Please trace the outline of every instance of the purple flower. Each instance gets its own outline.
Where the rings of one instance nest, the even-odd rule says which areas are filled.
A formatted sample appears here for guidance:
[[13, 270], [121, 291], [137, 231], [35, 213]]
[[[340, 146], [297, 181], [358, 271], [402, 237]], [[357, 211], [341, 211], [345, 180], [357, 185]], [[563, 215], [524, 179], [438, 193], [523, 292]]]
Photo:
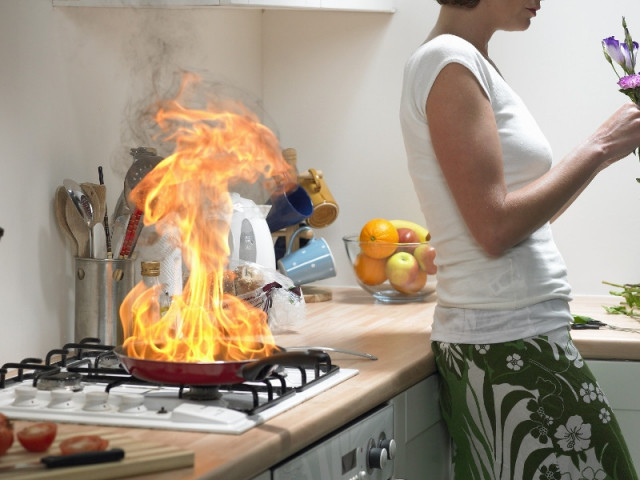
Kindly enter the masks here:
[[613, 61], [621, 67], [625, 73], [630, 74], [634, 73], [635, 63], [639, 46], [637, 42], [633, 41], [632, 44], [632, 51], [630, 52], [626, 42], [620, 42], [612, 36], [602, 40], [602, 45], [606, 56], [609, 61]]
[[602, 40], [602, 44], [605, 51], [614, 62], [624, 67], [626, 63], [625, 61], [625, 57], [622, 51], [620, 42], [612, 36]]
[[622, 77], [619, 81], [618, 84], [622, 90], [630, 90], [640, 88], [640, 74], [633, 74]]

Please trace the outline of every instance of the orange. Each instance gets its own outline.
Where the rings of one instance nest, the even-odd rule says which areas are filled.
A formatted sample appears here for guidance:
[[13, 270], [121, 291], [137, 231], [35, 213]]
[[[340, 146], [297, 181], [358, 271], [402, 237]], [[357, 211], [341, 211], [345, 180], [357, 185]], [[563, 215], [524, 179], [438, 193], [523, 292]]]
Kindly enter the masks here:
[[384, 282], [388, 278], [385, 271], [386, 259], [379, 259], [370, 257], [362, 253], [359, 253], [354, 262], [354, 268], [357, 278], [363, 283], [370, 286], [378, 285]]
[[396, 228], [391, 222], [385, 219], [377, 218], [367, 222], [361, 230], [359, 239], [361, 243], [361, 251], [370, 257], [378, 259], [388, 257], [393, 254], [397, 247], [396, 243], [399, 241], [399, 236]]

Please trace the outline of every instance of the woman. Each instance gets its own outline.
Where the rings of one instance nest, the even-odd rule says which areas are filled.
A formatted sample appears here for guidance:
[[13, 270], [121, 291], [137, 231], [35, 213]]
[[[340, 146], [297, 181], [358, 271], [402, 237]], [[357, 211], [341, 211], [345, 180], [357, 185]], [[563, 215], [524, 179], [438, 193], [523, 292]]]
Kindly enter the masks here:
[[442, 10], [426, 42], [411, 56], [406, 65], [400, 115], [410, 171], [438, 256], [438, 295], [431, 340], [443, 386], [441, 406], [455, 445], [454, 461], [457, 480], [488, 479], [637, 479], [627, 448], [606, 399], [571, 341], [569, 327], [572, 318], [569, 308], [570, 292], [565, 265], [552, 239], [549, 222], [559, 215], [601, 170], [632, 152], [640, 143], [640, 109], [632, 103], [621, 106], [591, 137], [551, 169], [552, 154], [548, 143], [519, 97], [512, 91], [488, 55], [488, 42], [497, 30], [525, 31], [540, 8], [540, 0], [438, 0]]

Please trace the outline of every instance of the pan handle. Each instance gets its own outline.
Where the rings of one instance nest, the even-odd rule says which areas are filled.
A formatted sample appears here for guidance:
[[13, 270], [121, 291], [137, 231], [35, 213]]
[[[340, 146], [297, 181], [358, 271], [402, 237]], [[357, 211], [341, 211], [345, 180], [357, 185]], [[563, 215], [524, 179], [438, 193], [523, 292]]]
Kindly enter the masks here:
[[246, 381], [257, 381], [262, 380], [270, 375], [277, 366], [300, 367], [311, 368], [323, 363], [331, 365], [330, 357], [326, 352], [309, 350], [305, 352], [294, 351], [290, 352], [280, 352], [256, 361], [248, 363], [242, 366], [239, 373]]

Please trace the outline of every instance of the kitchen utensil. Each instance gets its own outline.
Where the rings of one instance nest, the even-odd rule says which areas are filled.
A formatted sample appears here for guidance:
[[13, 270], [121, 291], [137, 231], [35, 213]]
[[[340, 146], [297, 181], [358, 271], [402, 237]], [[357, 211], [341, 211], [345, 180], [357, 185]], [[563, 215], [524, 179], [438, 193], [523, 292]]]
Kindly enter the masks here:
[[92, 221], [90, 225], [92, 246], [92, 258], [106, 258], [106, 242], [104, 234], [101, 230], [104, 230], [102, 223], [106, 206], [106, 188], [102, 185], [91, 183], [80, 183], [82, 190], [88, 197], [94, 210]]
[[271, 195], [271, 202], [272, 206], [266, 218], [268, 224], [271, 232], [274, 232], [289, 226], [297, 224], [311, 216], [313, 212], [313, 205], [307, 192], [301, 186], [297, 185], [292, 191]]
[[280, 259], [277, 264], [279, 271], [290, 278], [296, 286], [331, 277], [336, 276], [335, 262], [331, 251], [328, 244], [325, 239], [321, 238], [312, 237], [306, 245], [298, 250], [292, 252], [292, 248], [297, 238], [302, 232], [309, 231], [314, 232], [309, 226], [304, 226], [295, 231], [289, 242], [285, 256]]
[[134, 162], [125, 175], [124, 186], [124, 199], [132, 213], [129, 219], [119, 257], [122, 258], [128, 258], [134, 249], [143, 226], [142, 218], [143, 212], [137, 207], [136, 203], [130, 196], [132, 191], [145, 176], [163, 160], [162, 157], [155, 155], [155, 150], [142, 147], [138, 149], [132, 149], [131, 152], [134, 157]]
[[90, 248], [89, 243], [90, 239], [89, 232], [86, 223], [67, 194], [67, 200], [65, 206], [65, 218], [70, 230], [76, 241], [77, 245], [77, 256], [82, 257], [89, 258], [90, 254]]
[[103, 259], [75, 258], [75, 328], [74, 337], [77, 342], [85, 338], [98, 338], [107, 345], [121, 345], [123, 340], [123, 332], [119, 312], [120, 307], [127, 294], [134, 286], [134, 261], [129, 259]]
[[[112, 258], [112, 250], [110, 230], [109, 220], [106, 201], [106, 186], [104, 190], [105, 194], [105, 198], [103, 198], [104, 204], [104, 210], [103, 225], [105, 233], [105, 239], [107, 258]], [[104, 185], [104, 181], [103, 170], [102, 166], [98, 166], [99, 181], [100, 185]]]
[[161, 384], [170, 385], [211, 386], [243, 383], [247, 381], [261, 380], [267, 377], [279, 366], [293, 366], [314, 367], [320, 362], [330, 362], [329, 354], [319, 351], [291, 352], [280, 349], [275, 353], [267, 357], [257, 360], [201, 362], [178, 362], [144, 359], [129, 357], [120, 347], [116, 347], [114, 351], [121, 363], [130, 374], [139, 379]]
[[123, 459], [125, 455], [124, 450], [117, 448], [108, 450], [84, 452], [66, 455], [52, 455], [43, 457], [38, 461], [23, 462], [5, 466], [0, 466], [0, 473], [29, 470], [51, 469], [55, 468], [68, 467], [114, 462]]
[[273, 239], [265, 217], [272, 206], [266, 205], [256, 205], [252, 200], [244, 198], [236, 193], [231, 193], [233, 211], [230, 228], [229, 246], [231, 251], [230, 258], [259, 264], [268, 268], [275, 269], [276, 265]]
[[287, 347], [286, 350], [289, 351], [302, 351], [313, 350], [346, 354], [361, 357], [366, 358], [370, 360], [378, 360], [377, 356], [367, 353], [355, 351], [339, 348], [328, 347], [322, 346], [294, 346], [292, 347]]
[[94, 210], [91, 202], [80, 186], [74, 181], [70, 179], [64, 179], [63, 184], [75, 206], [84, 221], [89, 232], [89, 256], [93, 257], [92, 252], [93, 241], [92, 243], [92, 230], [91, 230], [94, 219]]
[[313, 205], [313, 214], [307, 219], [307, 223], [311, 226], [317, 228], [325, 227], [334, 222], [338, 215], [339, 209], [337, 204], [323, 177], [322, 172], [316, 170], [312, 168], [306, 172], [298, 175], [299, 184], [304, 188], [309, 195]]
[[57, 222], [59, 227], [62, 232], [64, 237], [69, 241], [72, 255], [77, 257], [78, 253], [78, 243], [67, 222], [65, 212], [66, 204], [71, 201], [66, 190], [63, 186], [57, 188], [54, 199], [54, 209]]

